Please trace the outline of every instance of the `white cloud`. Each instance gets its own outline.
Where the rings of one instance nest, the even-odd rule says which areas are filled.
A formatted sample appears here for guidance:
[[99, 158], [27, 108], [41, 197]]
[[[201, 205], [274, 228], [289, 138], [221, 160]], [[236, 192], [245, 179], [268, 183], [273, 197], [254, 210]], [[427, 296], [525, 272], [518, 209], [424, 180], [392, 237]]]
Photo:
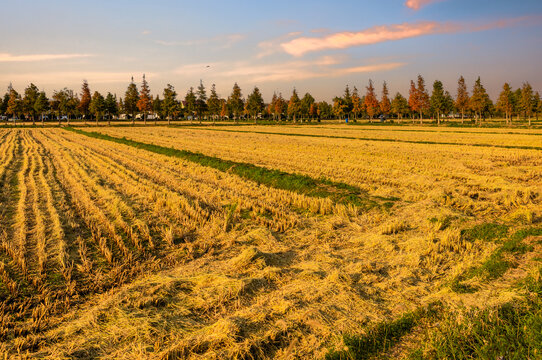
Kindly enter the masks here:
[[0, 62], [33, 62], [42, 61], [59, 60], [63, 60], [81, 58], [89, 57], [94, 56], [89, 54], [35, 54], [19, 55], [15, 55], [7, 53], [0, 53]]

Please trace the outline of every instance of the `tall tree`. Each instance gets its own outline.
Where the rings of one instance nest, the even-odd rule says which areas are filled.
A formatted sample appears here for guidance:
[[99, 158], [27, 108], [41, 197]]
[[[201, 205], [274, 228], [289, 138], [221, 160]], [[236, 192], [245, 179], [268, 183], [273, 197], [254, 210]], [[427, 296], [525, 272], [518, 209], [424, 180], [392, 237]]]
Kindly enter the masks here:
[[497, 101], [496, 108], [500, 111], [505, 114], [505, 118], [506, 124], [509, 124], [514, 106], [513, 102], [514, 102], [512, 89], [508, 83], [505, 83]]
[[257, 122], [257, 118], [260, 113], [263, 112], [264, 108], [265, 107], [263, 98], [261, 93], [258, 87], [255, 87], [252, 93], [248, 96], [247, 101], [247, 109], [249, 113], [253, 118], [255, 122]]
[[105, 111], [105, 100], [103, 96], [97, 91], [95, 91], [91, 99], [91, 102], [89, 108], [90, 112], [94, 114], [96, 123], [96, 126], [100, 125], [99, 124], [99, 119], [104, 116], [103, 115]]
[[389, 99], [389, 91], [387, 85], [388, 84], [384, 81], [383, 85], [381, 101], [380, 102], [380, 111], [382, 114], [386, 116], [390, 114], [391, 108], [391, 103]]
[[464, 115], [465, 111], [469, 108], [469, 95], [465, 81], [464, 77], [462, 76], [461, 75], [458, 81], [458, 85], [456, 99], [455, 104], [456, 108], [461, 112], [461, 118], [463, 124], [464, 122]]
[[315, 100], [311, 94], [307, 92], [303, 97], [301, 100], [301, 111], [302, 117], [310, 118], [310, 110], [312, 105], [314, 104]]
[[430, 105], [429, 96], [425, 87], [425, 82], [424, 78], [420, 75], [418, 75], [417, 82], [417, 90], [416, 88], [418, 98], [420, 118], [420, 123], [423, 123], [423, 113], [430, 109]]
[[32, 124], [35, 125], [36, 112], [34, 108], [34, 105], [39, 95], [39, 90], [35, 84], [31, 83], [25, 90], [23, 100], [22, 98], [23, 104], [23, 111], [26, 116], [32, 118]]
[[227, 103], [230, 113], [234, 116], [236, 123], [243, 112], [244, 106], [244, 101], [242, 97], [241, 89], [236, 82], [233, 87], [232, 92], [228, 98]]
[[332, 106], [325, 101], [323, 101], [318, 103], [318, 114], [319, 120], [324, 119], [329, 119], [332, 115]]
[[391, 103], [391, 112], [397, 116], [400, 121], [403, 117], [408, 111], [408, 104], [407, 99], [398, 92], [397, 92], [394, 98]]
[[194, 115], [196, 110], [196, 103], [197, 99], [192, 86], [190, 88], [185, 96], [185, 108], [187, 113], [192, 121]]
[[274, 122], [276, 119], [276, 111], [275, 111], [278, 98], [278, 97], [275, 91], [273, 94], [273, 96], [271, 101], [268, 105], [268, 110], [269, 115], [271, 115]]
[[198, 115], [199, 122], [201, 123], [203, 116], [206, 114], [207, 110], [207, 96], [205, 87], [202, 82], [202, 80], [200, 80], [200, 85], [199, 85], [196, 93], [197, 97], [196, 104], [196, 111]]
[[[2, 101], [0, 101], [0, 114], [5, 116], [7, 113], [8, 104], [10, 96], [10, 91], [11, 87], [12, 86], [8, 87], [8, 91], [6, 92]], [[5, 121], [7, 125], [7, 117], [6, 115], [5, 120]]]
[[354, 86], [352, 94], [352, 111], [354, 115], [354, 120], [357, 121], [358, 117], [362, 115], [363, 109], [363, 104], [362, 99], [361, 99], [357, 88]]
[[144, 73], [143, 75], [142, 84], [138, 102], [137, 103], [137, 107], [139, 111], [143, 113], [144, 124], [146, 125], [147, 120], [147, 116], [150, 111], [152, 111], [152, 98], [150, 93], [150, 89], [147, 82]]
[[157, 120], [163, 116], [162, 107], [162, 100], [160, 99], [158, 93], [152, 101], [152, 109], [154, 116], [154, 121], [155, 125], [157, 124]]
[[218, 117], [220, 116], [221, 108], [222, 107], [221, 100], [216, 91], [216, 87], [215, 84], [212, 84], [211, 91], [207, 104], [210, 116], [213, 118], [213, 121]]
[[352, 112], [353, 108], [353, 102], [349, 86], [347, 84], [343, 95], [343, 102], [344, 106], [343, 109], [345, 114], [349, 119], [350, 117], [350, 113]]
[[168, 121], [168, 126], [171, 122], [171, 118], [174, 117], [178, 106], [176, 96], [177, 98], [177, 94], [174, 88], [171, 84], [167, 84], [167, 85], [163, 92], [162, 110]]
[[45, 91], [41, 91], [34, 105], [34, 109], [37, 114], [40, 114], [42, 125], [44, 125], [44, 115], [49, 109], [49, 100], [46, 95]]
[[440, 117], [441, 113], [445, 110], [446, 104], [446, 100], [443, 86], [442, 81], [436, 80], [433, 85], [433, 89], [430, 100], [431, 108], [433, 112], [437, 114], [437, 124], [440, 125]]
[[483, 116], [487, 111], [489, 107], [491, 102], [487, 93], [484, 87], [481, 83], [480, 77], [478, 77], [474, 85], [472, 95], [470, 99], [470, 107], [471, 109], [479, 119], [479, 123], [481, 126]]
[[542, 100], [540, 95], [539, 92], [536, 92], [534, 96], [534, 101], [533, 108], [535, 113], [536, 119], [537, 122], [539, 119], [539, 114], [542, 110]]
[[294, 87], [292, 94], [288, 103], [288, 115], [293, 118], [293, 121], [296, 122], [296, 118], [300, 115], [301, 111], [301, 102], [298, 96], [296, 89]]
[[520, 107], [524, 116], [524, 120], [528, 117], [529, 122], [529, 126], [531, 126], [531, 118], [533, 110], [534, 99], [533, 98], [534, 96], [532, 88], [528, 81], [522, 84], [521, 93]]
[[347, 110], [347, 105], [343, 97], [335, 97], [333, 100], [333, 114], [334, 114], [336, 118], [342, 119], [347, 113], [346, 108]]
[[379, 103], [376, 96], [375, 91], [372, 80], [369, 80], [369, 84], [366, 88], [366, 92], [365, 99], [364, 103], [366, 111], [370, 119], [371, 122], [372, 120], [379, 110]]
[[16, 123], [16, 119], [19, 117], [23, 110], [23, 105], [22, 100], [20, 95], [14, 88], [10, 86], [9, 97], [6, 113], [9, 115], [13, 116], [14, 122], [15, 123]]
[[117, 101], [116, 96], [115, 96], [109, 92], [108, 93], [105, 98], [104, 103], [104, 111], [107, 115], [108, 121], [108, 125], [112, 124], [111, 123], [111, 117], [114, 116], [118, 115], [118, 105]]
[[64, 88], [64, 89], [54, 92], [52, 97], [51, 104], [51, 110], [56, 113], [59, 125], [61, 124], [62, 116], [68, 114], [68, 104], [69, 100], [68, 89]]
[[87, 80], [83, 80], [83, 82], [81, 92], [81, 97], [78, 108], [84, 120], [84, 121], [86, 125], [86, 121], [89, 114], [89, 108], [91, 100], [91, 94]]
[[283, 97], [281, 93], [280, 92], [275, 105], [275, 113], [278, 117], [278, 120], [281, 121], [282, 119], [282, 115], [288, 112], [288, 103]]
[[132, 125], [135, 124], [135, 115], [138, 109], [139, 92], [135, 83], [132, 76], [130, 83], [127, 88], [124, 99], [124, 111], [132, 117]]
[[418, 92], [415, 83], [411, 79], [409, 93], [408, 105], [411, 111], [412, 115], [412, 121], [414, 124], [414, 118], [413, 114], [419, 112], [420, 106], [419, 100], [418, 97]]

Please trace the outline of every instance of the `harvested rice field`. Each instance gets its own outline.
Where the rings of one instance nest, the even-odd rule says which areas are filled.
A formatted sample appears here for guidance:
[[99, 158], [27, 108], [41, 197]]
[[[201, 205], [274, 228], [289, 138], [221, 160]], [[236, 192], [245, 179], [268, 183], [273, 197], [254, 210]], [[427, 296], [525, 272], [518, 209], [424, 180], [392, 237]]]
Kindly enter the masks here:
[[312, 126], [183, 126], [43, 128], [2, 128], [0, 134], [0, 353], [5, 359], [364, 359], [381, 358], [414, 359], [508, 357], [508, 351], [518, 358], [542, 358], [542, 305], [542, 130], [481, 129], [408, 126], [349, 126], [336, 124]]

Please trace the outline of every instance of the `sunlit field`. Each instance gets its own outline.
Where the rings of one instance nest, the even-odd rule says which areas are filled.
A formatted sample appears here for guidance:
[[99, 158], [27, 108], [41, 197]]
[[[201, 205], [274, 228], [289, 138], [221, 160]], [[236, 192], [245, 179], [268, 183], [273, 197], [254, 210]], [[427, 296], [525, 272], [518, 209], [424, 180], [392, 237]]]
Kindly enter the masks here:
[[151, 126], [144, 126], [0, 128], [0, 354], [7, 358], [84, 359], [246, 359], [493, 358], [513, 356], [536, 359], [542, 356], [541, 256], [542, 245], [542, 129], [344, 125], [232, 126]]

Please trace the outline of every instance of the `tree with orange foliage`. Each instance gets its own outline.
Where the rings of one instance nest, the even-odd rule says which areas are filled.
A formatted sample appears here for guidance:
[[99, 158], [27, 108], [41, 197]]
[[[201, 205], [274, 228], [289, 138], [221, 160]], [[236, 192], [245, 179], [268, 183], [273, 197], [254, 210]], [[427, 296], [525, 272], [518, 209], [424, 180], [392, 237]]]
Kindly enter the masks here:
[[364, 102], [367, 114], [369, 115], [370, 121], [371, 121], [379, 110], [379, 103], [375, 93], [375, 91], [372, 80], [369, 80], [369, 84], [366, 88], [367, 92], [366, 93]]
[[144, 124], [146, 124], [148, 112], [152, 110], [152, 100], [150, 94], [150, 90], [144, 74], [143, 75], [142, 85], [141, 89], [139, 99], [137, 103], [137, 107], [141, 113], [142, 112], [143, 112]]

